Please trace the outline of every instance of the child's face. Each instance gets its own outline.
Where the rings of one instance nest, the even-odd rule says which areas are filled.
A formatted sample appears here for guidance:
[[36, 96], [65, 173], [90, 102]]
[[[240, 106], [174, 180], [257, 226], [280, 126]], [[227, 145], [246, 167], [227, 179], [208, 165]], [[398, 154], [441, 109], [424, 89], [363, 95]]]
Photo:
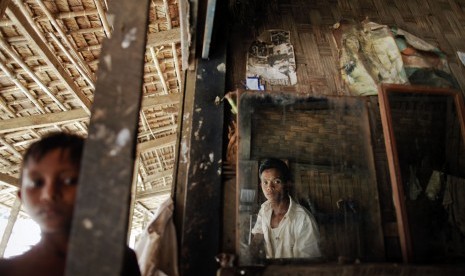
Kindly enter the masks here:
[[75, 199], [76, 196], [79, 167], [71, 162], [68, 150], [59, 149], [55, 149], [44, 155], [40, 161], [36, 161], [32, 159], [28, 160], [25, 165], [23, 171], [21, 187], [19, 195], [25, 208], [28, 213], [39, 225], [43, 233], [69, 232], [71, 225]]

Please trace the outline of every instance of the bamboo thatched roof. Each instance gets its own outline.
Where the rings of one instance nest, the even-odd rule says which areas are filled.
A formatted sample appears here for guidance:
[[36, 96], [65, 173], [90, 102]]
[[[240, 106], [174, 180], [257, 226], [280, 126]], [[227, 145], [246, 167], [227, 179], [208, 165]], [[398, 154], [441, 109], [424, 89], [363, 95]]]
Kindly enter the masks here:
[[[112, 28], [107, 3], [112, 0], [7, 0], [0, 3], [8, 5], [0, 20], [0, 204], [7, 207], [12, 206], [16, 196], [21, 158], [24, 151], [30, 144], [49, 132], [64, 131], [87, 135], [90, 110], [95, 89], [96, 74], [103, 40], [111, 36]], [[178, 113], [181, 91], [181, 47], [180, 20], [177, 0], [152, 0], [150, 8], [149, 27], [145, 60], [143, 97], [138, 136], [138, 150], [136, 190], [136, 200], [133, 219], [133, 228], [140, 229], [145, 217], [156, 208], [161, 201], [169, 195], [172, 181]]]

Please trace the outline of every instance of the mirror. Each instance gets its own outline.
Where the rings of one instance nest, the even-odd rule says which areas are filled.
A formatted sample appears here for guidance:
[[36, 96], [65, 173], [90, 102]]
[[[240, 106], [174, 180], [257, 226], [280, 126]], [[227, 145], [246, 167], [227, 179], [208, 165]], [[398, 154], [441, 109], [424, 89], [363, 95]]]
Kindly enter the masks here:
[[[237, 218], [237, 251], [239, 255], [239, 265], [250, 265], [279, 262], [314, 262], [335, 261], [353, 263], [359, 261], [382, 261], [385, 257], [384, 244], [377, 184], [370, 138], [370, 130], [365, 97], [326, 97], [316, 98], [303, 94], [276, 92], [244, 92], [239, 96], [238, 129], [239, 140], [238, 149]], [[280, 169], [265, 169], [259, 178], [260, 165], [269, 158], [280, 160], [289, 168], [289, 177]], [[271, 194], [265, 195], [263, 185], [270, 185]], [[275, 191], [281, 189], [283, 197], [274, 196]], [[288, 198], [287, 203], [277, 198]], [[254, 239], [261, 233], [261, 239]]]
[[465, 182], [465, 143], [464, 108], [462, 96], [459, 92], [448, 89], [397, 85], [382, 85], [379, 90], [379, 100], [389, 166], [400, 241], [404, 262], [429, 263], [465, 263]]

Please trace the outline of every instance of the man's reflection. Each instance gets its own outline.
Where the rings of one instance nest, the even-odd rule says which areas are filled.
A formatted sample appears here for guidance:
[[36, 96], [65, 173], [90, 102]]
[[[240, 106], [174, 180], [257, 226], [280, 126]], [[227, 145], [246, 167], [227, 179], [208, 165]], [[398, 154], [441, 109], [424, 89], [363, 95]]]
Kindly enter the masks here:
[[271, 158], [263, 161], [259, 168], [259, 175], [261, 182], [261, 186], [263, 193], [267, 200], [261, 206], [255, 226], [252, 230], [253, 238], [251, 246], [252, 254], [257, 257], [258, 252], [257, 247], [264, 242], [266, 258], [311, 258], [320, 257], [321, 253], [318, 245], [319, 237], [319, 232], [313, 215], [292, 199], [289, 194], [289, 189], [291, 184], [290, 177], [290, 171], [287, 165], [282, 160]]

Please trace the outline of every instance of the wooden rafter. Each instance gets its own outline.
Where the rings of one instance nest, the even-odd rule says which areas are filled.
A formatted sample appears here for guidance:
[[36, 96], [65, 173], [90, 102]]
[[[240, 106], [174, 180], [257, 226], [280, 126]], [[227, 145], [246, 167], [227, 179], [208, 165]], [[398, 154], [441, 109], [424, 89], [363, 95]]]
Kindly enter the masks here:
[[46, 40], [29, 22], [18, 7], [14, 5], [10, 5], [7, 10], [7, 14], [10, 19], [14, 22], [16, 27], [25, 35], [29, 36], [36, 45], [39, 52], [44, 59], [44, 60], [53, 70], [56, 74], [63, 82], [67, 88], [74, 93], [84, 109], [90, 115], [90, 109], [91, 103], [87, 96], [81, 91], [70, 76], [61, 65], [60, 61], [57, 59], [56, 54], [52, 52], [45, 42]]
[[[63, 124], [78, 121], [82, 121], [88, 119], [88, 113], [83, 109], [76, 109], [72, 110], [54, 113], [42, 114], [33, 116], [21, 117], [5, 120], [0, 120], [0, 133], [4, 133], [8, 132], [17, 131], [33, 128], [39, 128], [59, 124]], [[149, 108], [164, 105], [178, 104], [180, 95], [178, 94], [170, 94], [157, 97], [147, 97], [143, 99], [142, 108]]]
[[[182, 62], [181, 61], [182, 70], [187, 70], [189, 65], [188, 61], [189, 59], [189, 50], [191, 42], [190, 40], [191, 34], [190, 35], [189, 21], [194, 28], [195, 28], [197, 21], [197, 3], [192, 1], [192, 6], [189, 5], [189, 2], [185, 1], [179, 1], [180, 30], [180, 33], [178, 37], [180, 37]], [[191, 11], [194, 16], [190, 18]], [[195, 45], [195, 41], [191, 44]]]
[[16, 85], [17, 88], [21, 90], [24, 94], [34, 105], [39, 111], [41, 113], [45, 113], [45, 109], [30, 92], [18, 79], [11, 71], [3, 62], [0, 62], [0, 68], [10, 80], [12, 82]]
[[159, 60], [158, 62], [157, 54], [153, 47], [152, 47], [148, 49], [150, 49], [151, 56], [158, 74], [159, 79], [163, 87], [164, 94], [168, 94], [168, 88], [162, 71], [160, 67]]
[[83, 108], [67, 111], [54, 113], [50, 113], [32, 116], [22, 117], [6, 120], [0, 120], [0, 133], [10, 132], [14, 131], [18, 131], [33, 128], [37, 128], [55, 125], [58, 124], [63, 124], [71, 122], [87, 120], [89, 116]]
[[171, 193], [171, 188], [169, 187], [165, 187], [164, 185], [164, 187], [156, 189], [148, 190], [142, 193], [137, 194], [136, 196], [136, 200], [141, 200], [149, 198], [156, 196], [165, 195]]
[[[80, 62], [74, 58], [57, 37], [52, 33], [50, 33], [50, 35], [53, 40], [58, 46], [61, 50], [71, 62], [81, 75], [94, 90], [95, 88], [95, 79], [93, 79], [93, 76], [89, 76], [88, 73], [86, 73], [84, 68], [82, 67]], [[88, 69], [89, 71], [91, 69], [87, 65]]]
[[[98, 15], [98, 10], [96, 9], [90, 9], [86, 10], [78, 11], [62, 12], [52, 15], [57, 19], [68, 19], [74, 17], [78, 17], [94, 15]], [[1, 21], [0, 19], [0, 27], [8, 27], [14, 25], [14, 22], [10, 20], [6, 19], [2, 19]], [[43, 22], [48, 21], [48, 18], [45, 16], [41, 16], [34, 19], [37, 22]], [[4, 2], [11, 2], [11, 0], [2, 0], [2, 4]]]
[[0, 136], [0, 145], [2, 145], [6, 147], [7, 149], [8, 150], [14, 154], [16, 156], [22, 159], [22, 154], [18, 152], [15, 148], [2, 138]]
[[[181, 87], [181, 76], [176, 47], [176, 43], [174, 42], [171, 43], [171, 48], [173, 59], [175, 66], [175, 70], [178, 83], [178, 87], [182, 88]], [[169, 11], [169, 7], [168, 0], [163, 0], [167, 23], [168, 29], [171, 30], [172, 28], [172, 23], [171, 16]]]
[[159, 179], [167, 177], [172, 176], [172, 170], [165, 170], [167, 171], [158, 172], [154, 174], [146, 176], [144, 180], [145, 182], [149, 182], [159, 180]]
[[155, 47], [167, 45], [171, 45], [171, 43], [178, 43], [181, 41], [180, 36], [180, 30], [179, 28], [175, 28], [170, 30], [154, 33], [152, 33], [148, 34], [147, 41], [147, 47]]
[[101, 22], [106, 34], [107, 38], [111, 38], [111, 28], [108, 21], [103, 7], [100, 1], [101, 0], [94, 0]]
[[161, 138], [159, 138], [138, 144], [137, 149], [137, 153], [142, 153], [151, 150], [164, 147], [175, 144], [176, 135], [174, 133], [173, 135], [169, 135]]
[[0, 182], [8, 186], [13, 187], [19, 188], [19, 180], [17, 178], [10, 176], [6, 174], [0, 173]]
[[18, 217], [21, 207], [21, 201], [17, 196], [10, 211], [10, 213], [9, 218], [0, 242], [0, 258], [3, 258], [5, 250], [6, 250], [8, 243], [8, 242], [13, 231], [13, 228]]

